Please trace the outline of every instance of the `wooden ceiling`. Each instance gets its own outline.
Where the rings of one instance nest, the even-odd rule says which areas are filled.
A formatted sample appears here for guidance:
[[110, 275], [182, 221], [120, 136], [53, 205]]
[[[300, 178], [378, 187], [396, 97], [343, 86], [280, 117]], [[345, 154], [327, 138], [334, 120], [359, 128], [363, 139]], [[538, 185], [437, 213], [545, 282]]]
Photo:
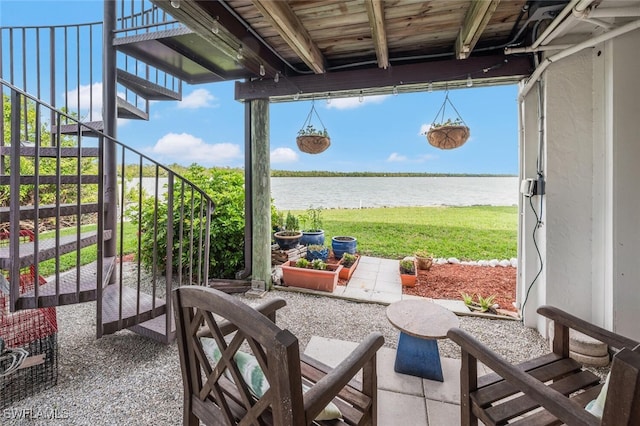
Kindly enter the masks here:
[[[199, 35], [217, 51], [221, 62], [226, 60], [226, 75], [222, 67], [216, 69], [218, 78], [233, 80], [244, 79], [236, 84], [236, 98], [240, 100], [269, 97], [274, 101], [296, 99], [331, 93], [336, 96], [423, 90], [430, 86], [458, 86], [466, 84], [469, 77], [478, 85], [512, 83], [531, 73], [532, 64], [529, 56], [504, 56], [504, 46], [522, 46], [536, 24], [550, 21], [567, 1], [489, 0], [362, 0], [272, 1], [250, 0], [154, 0], [154, 2]], [[227, 63], [235, 60], [236, 68], [230, 70]]]

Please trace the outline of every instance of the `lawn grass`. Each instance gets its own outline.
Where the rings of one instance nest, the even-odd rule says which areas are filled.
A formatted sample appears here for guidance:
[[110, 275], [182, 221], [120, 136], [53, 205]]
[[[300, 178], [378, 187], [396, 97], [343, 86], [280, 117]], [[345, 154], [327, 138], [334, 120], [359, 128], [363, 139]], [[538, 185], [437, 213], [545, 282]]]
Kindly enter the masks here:
[[[356, 237], [358, 241], [358, 251], [365, 255], [387, 258], [400, 258], [412, 254], [417, 250], [426, 250], [435, 257], [455, 257], [461, 260], [506, 259], [517, 257], [517, 207], [473, 206], [469, 207], [407, 207], [364, 209], [323, 209], [323, 226], [326, 237], [326, 245], [331, 245], [331, 237], [339, 235], [347, 235]], [[294, 212], [299, 215], [305, 212]]]
[[[125, 222], [123, 230], [124, 234], [123, 243], [123, 251], [125, 254], [137, 251], [137, 228], [133, 223]], [[77, 263], [77, 254], [76, 251], [62, 255], [59, 259], [61, 272], [74, 268]], [[93, 245], [80, 250], [80, 264], [84, 265], [95, 261], [97, 257], [97, 246]], [[46, 277], [55, 274], [55, 259], [50, 259], [39, 264], [39, 275]], [[76, 233], [76, 227], [71, 228], [67, 228], [61, 231], [60, 235], [70, 235]], [[82, 232], [96, 231], [97, 225], [86, 225], [81, 227]], [[39, 234], [42, 239], [51, 238], [55, 238], [55, 232], [50, 231]], [[118, 239], [121, 234], [118, 232]], [[119, 242], [117, 249], [119, 251]]]
[[[356, 237], [358, 241], [358, 253], [370, 256], [396, 259], [413, 254], [418, 250], [426, 250], [435, 257], [455, 257], [461, 260], [506, 259], [516, 257], [517, 245], [517, 207], [471, 206], [473, 207], [411, 207], [352, 209], [326, 209], [322, 211], [323, 225], [326, 237], [325, 245], [330, 246], [332, 236], [347, 235]], [[137, 249], [137, 228], [133, 223], [124, 222], [123, 254], [134, 253]], [[75, 267], [77, 254], [73, 252], [60, 256], [60, 270], [65, 271]], [[96, 260], [96, 245], [80, 250], [80, 263], [84, 265]], [[51, 259], [40, 263], [39, 274], [46, 277], [55, 274], [55, 260]], [[82, 226], [82, 233], [96, 229], [95, 225]], [[63, 235], [75, 233], [75, 228], [69, 228], [60, 233]], [[54, 238], [55, 233], [41, 233], [42, 238]], [[303, 211], [291, 212], [300, 216]]]

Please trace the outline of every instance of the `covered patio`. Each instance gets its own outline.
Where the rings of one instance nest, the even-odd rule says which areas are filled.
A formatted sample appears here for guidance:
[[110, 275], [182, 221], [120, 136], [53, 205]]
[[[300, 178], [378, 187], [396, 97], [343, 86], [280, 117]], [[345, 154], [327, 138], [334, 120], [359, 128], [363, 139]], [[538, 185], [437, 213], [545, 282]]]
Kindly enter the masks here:
[[[270, 286], [269, 243], [270, 236], [269, 187], [269, 103], [304, 99], [398, 93], [460, 87], [505, 84], [520, 84], [520, 175], [527, 193], [520, 201], [518, 299], [527, 326], [534, 327], [546, 336], [546, 322], [534, 312], [542, 304], [554, 305], [611, 330], [635, 338], [639, 338], [636, 281], [639, 275], [640, 227], [635, 219], [638, 206], [633, 183], [639, 172], [635, 164], [638, 146], [634, 141], [640, 132], [635, 114], [639, 89], [636, 83], [640, 58], [632, 53], [639, 37], [639, 1], [579, 0], [552, 3], [541, 1], [468, 1], [384, 2], [372, 0], [347, 2], [170, 1], [160, 0], [154, 2], [206, 41], [211, 49], [189, 50], [189, 43], [159, 39], [145, 42], [146, 53], [156, 52], [158, 62], [186, 56], [199, 58], [196, 65], [183, 65], [181, 78], [189, 82], [245, 79], [236, 83], [235, 98], [245, 103], [247, 208], [246, 249], [247, 269], [238, 275], [251, 278], [258, 293]], [[167, 52], [173, 47], [180, 56], [170, 57]]]
[[[541, 1], [530, 0], [498, 1], [449, 0], [384, 2], [375, 0], [294, 2], [155, 0], [157, 4], [187, 27], [138, 36], [121, 51], [159, 67], [171, 67], [178, 77], [191, 84], [236, 80], [235, 99], [245, 104], [245, 159], [246, 189], [245, 268], [237, 277], [252, 280], [252, 292], [267, 299], [282, 295], [271, 291], [271, 254], [269, 104], [274, 102], [461, 88], [469, 86], [519, 84], [519, 177], [523, 183], [519, 206], [517, 304], [524, 322], [462, 318], [460, 326], [514, 363], [548, 352], [548, 321], [535, 312], [540, 305], [554, 305], [588, 321], [636, 340], [640, 339], [637, 280], [640, 275], [640, 225], [637, 219], [640, 203], [635, 184], [640, 175], [635, 159], [640, 157], [638, 112], [640, 60], [636, 47], [640, 41], [640, 1], [593, 0]], [[182, 397], [177, 350], [124, 331], [94, 341], [91, 324], [95, 303], [60, 308], [62, 376], [57, 387], [20, 402], [28, 413], [9, 412], [17, 424], [37, 407], [62, 407], [54, 413], [59, 423], [124, 424], [134, 421], [144, 424], [178, 424], [182, 417]], [[301, 349], [332, 366], [371, 329], [382, 332], [386, 341], [378, 357], [379, 424], [456, 424], [460, 422], [459, 348], [448, 340], [441, 346], [445, 380], [441, 383], [394, 373], [397, 331], [385, 317], [386, 295], [367, 304], [286, 292], [287, 306], [278, 323], [299, 337]], [[105, 16], [113, 16], [114, 2], [105, 2]], [[116, 80], [104, 82], [106, 92], [115, 88]]]

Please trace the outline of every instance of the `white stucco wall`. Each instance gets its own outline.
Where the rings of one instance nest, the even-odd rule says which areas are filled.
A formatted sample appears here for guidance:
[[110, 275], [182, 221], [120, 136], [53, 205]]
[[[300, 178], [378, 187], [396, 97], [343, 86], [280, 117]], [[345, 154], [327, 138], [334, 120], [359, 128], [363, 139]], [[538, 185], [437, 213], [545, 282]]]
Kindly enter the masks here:
[[592, 165], [592, 71], [590, 50], [586, 50], [555, 63], [548, 68], [545, 80], [546, 205], [544, 219], [547, 239], [546, 266], [546, 303], [550, 303], [583, 318], [591, 319], [591, 290], [584, 285], [591, 286], [591, 271]]
[[[640, 339], [640, 196], [640, 163], [640, 78], [640, 31], [636, 31], [580, 52], [550, 65], [544, 75], [544, 170], [547, 183], [542, 226], [539, 231], [545, 267], [525, 312], [525, 324], [545, 333], [544, 321], [531, 313], [541, 304], [552, 304], [604, 327], [636, 339]], [[531, 158], [531, 145], [537, 145], [537, 134], [530, 128], [537, 94], [535, 88], [523, 99], [521, 122], [521, 174], [535, 166], [535, 158]], [[520, 304], [526, 286], [534, 276], [530, 256], [535, 256], [529, 226], [532, 214], [525, 204], [521, 206], [520, 249], [522, 274], [519, 284]]]
[[614, 331], [640, 341], [640, 163], [640, 54], [638, 48], [640, 44], [640, 29], [609, 42], [610, 54], [608, 64], [605, 70], [611, 85], [610, 103], [611, 107], [609, 136], [611, 140], [613, 171], [613, 244], [613, 262], [612, 323]]

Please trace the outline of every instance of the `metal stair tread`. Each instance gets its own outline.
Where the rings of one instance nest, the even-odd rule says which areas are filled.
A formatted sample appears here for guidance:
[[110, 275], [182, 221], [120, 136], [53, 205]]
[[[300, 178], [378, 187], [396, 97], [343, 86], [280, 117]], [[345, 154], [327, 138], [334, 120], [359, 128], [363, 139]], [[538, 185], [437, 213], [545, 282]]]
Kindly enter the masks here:
[[172, 312], [171, 310], [169, 333], [166, 332], [166, 313], [137, 325], [130, 327], [129, 329], [134, 332], [148, 338], [165, 343], [170, 343], [174, 341], [176, 337], [176, 330], [173, 310]]
[[131, 119], [146, 120], [150, 119], [147, 113], [119, 96], [117, 96], [117, 114], [118, 118]]
[[[97, 243], [97, 231], [83, 232], [77, 245], [77, 234], [61, 236], [59, 240], [59, 245], [56, 245], [56, 238], [40, 239], [38, 243], [39, 255], [37, 260], [42, 261], [54, 258], [57, 254], [61, 255]], [[20, 269], [34, 264], [35, 257], [34, 252], [34, 242], [20, 243], [19, 258]], [[10, 270], [12, 262], [10, 255], [10, 250], [8, 246], [0, 247], [0, 268]], [[104, 230], [104, 239], [109, 240], [112, 235], [111, 230]]]
[[[78, 176], [76, 175], [63, 175], [59, 176], [53, 175], [39, 175], [38, 180], [39, 184], [75, 184], [79, 183], [84, 184], [98, 184], [100, 181], [100, 176], [96, 175], [83, 175]], [[36, 175], [20, 175], [20, 184], [31, 185], [35, 184], [36, 180]], [[10, 185], [10, 175], [0, 175], [0, 185]]]
[[[59, 216], [69, 216], [77, 214], [78, 206], [80, 207], [80, 213], [82, 214], [98, 212], [99, 208], [99, 203], [85, 203], [83, 204], [61, 204], [59, 207], [60, 211]], [[40, 205], [38, 209], [38, 218], [58, 217], [58, 205], [53, 204], [48, 204], [46, 205]], [[24, 206], [20, 206], [20, 220], [29, 219], [35, 219], [36, 210], [34, 205], [28, 205]], [[0, 223], [5, 222], [9, 222], [11, 209], [10, 207], [0, 207]]]
[[[60, 125], [60, 133], [64, 135], [78, 135], [78, 126], [81, 125], [82, 135], [85, 136], [94, 137], [98, 137], [103, 134], [99, 133], [104, 131], [104, 123], [101, 121], [94, 121], [90, 122], [83, 122], [79, 123], [67, 124]], [[54, 134], [58, 132], [58, 126], [51, 126], [51, 133]]]
[[[122, 292], [118, 284], [110, 284], [103, 289], [102, 298], [102, 321], [104, 334], [110, 334], [124, 328], [128, 328], [165, 314], [166, 310], [166, 302], [162, 299], [155, 298], [155, 307], [152, 306], [154, 299], [152, 296], [142, 292], [138, 293], [136, 289], [125, 286], [122, 286]], [[121, 310], [123, 316], [120, 320], [120, 295], [122, 300]], [[139, 314], [137, 306], [138, 294], [140, 303]]]
[[125, 87], [147, 100], [181, 100], [182, 98], [180, 93], [167, 88], [121, 69], [117, 69], [117, 81]]
[[[200, 35], [185, 27], [115, 38], [114, 45], [117, 50], [174, 76], [191, 84], [215, 82], [225, 80], [216, 71], [221, 72], [214, 63], [206, 58], [212, 55], [225, 55], [212, 44], [204, 42]], [[230, 69], [224, 71], [229, 75], [234, 71], [235, 63], [229, 63]], [[238, 72], [242, 71], [238, 67]]]
[[[20, 156], [35, 157], [37, 149], [40, 157], [45, 158], [56, 158], [58, 155], [58, 151], [60, 151], [60, 158], [74, 157], [78, 157], [78, 147], [40, 147], [38, 148], [34, 146], [20, 146]], [[80, 155], [83, 157], [99, 157], [99, 148], [85, 147], [80, 149]], [[0, 155], [11, 155], [12, 151], [11, 146], [2, 146], [0, 149]], [[74, 126], [77, 130], [77, 125], [64, 125], [61, 127], [70, 126]]]
[[[60, 274], [59, 290], [60, 294], [56, 297], [56, 278], [54, 276], [43, 285], [39, 287], [39, 292], [38, 297], [36, 300], [34, 290], [21, 295], [17, 304], [18, 309], [30, 309], [44, 307], [49, 307], [80, 303], [96, 300], [97, 294], [96, 287], [98, 262], [96, 261], [90, 263]], [[108, 257], [103, 259], [102, 274], [103, 288], [108, 282], [115, 265], [116, 257]], [[78, 280], [78, 272], [80, 272], [80, 289], [77, 288]]]

